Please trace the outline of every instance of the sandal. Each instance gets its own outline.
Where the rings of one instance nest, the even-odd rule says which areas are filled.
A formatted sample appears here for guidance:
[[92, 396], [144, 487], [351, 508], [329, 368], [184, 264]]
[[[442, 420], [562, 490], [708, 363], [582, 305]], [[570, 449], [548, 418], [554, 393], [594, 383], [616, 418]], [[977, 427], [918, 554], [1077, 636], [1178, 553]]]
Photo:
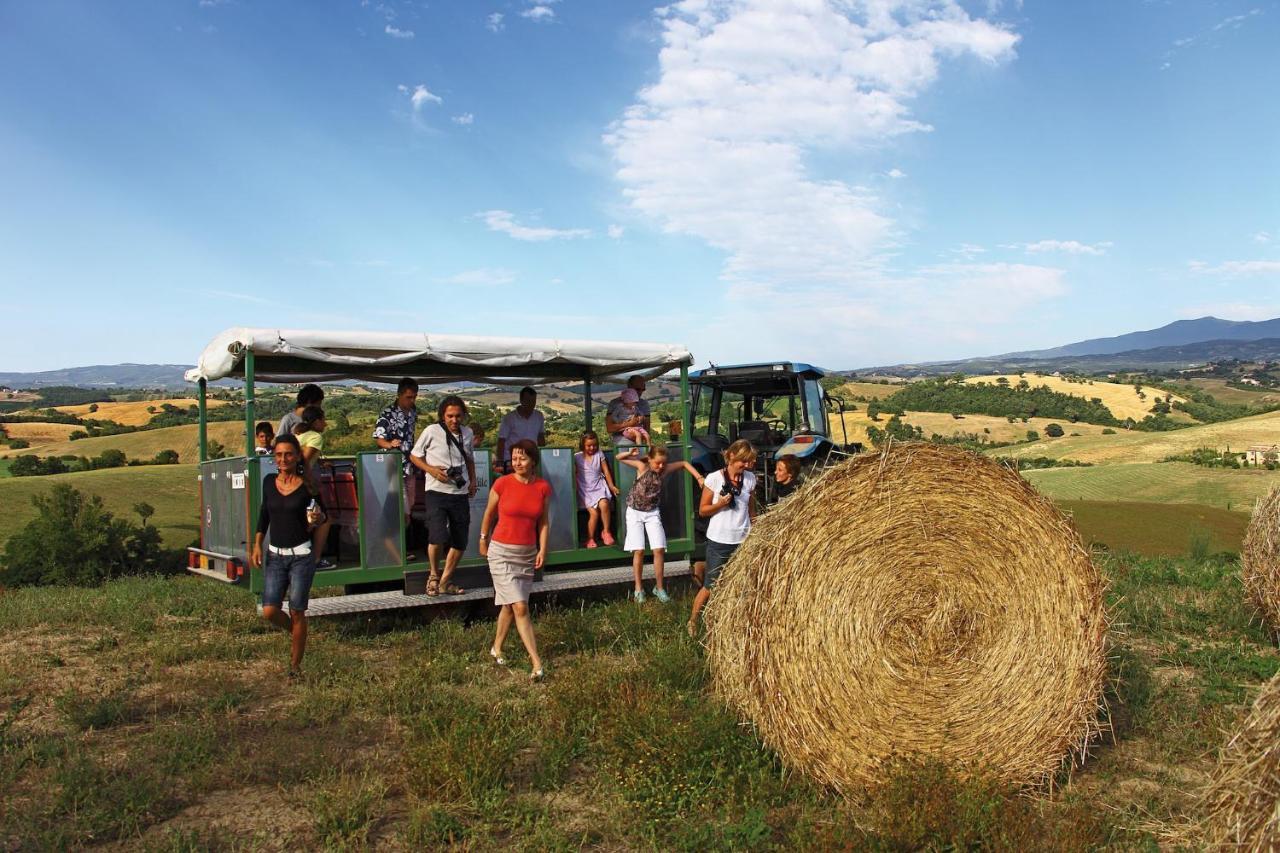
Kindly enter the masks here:
[[449, 595], [461, 595], [465, 593], [466, 590], [452, 583], [447, 583], [440, 587], [440, 592]]
[[491, 648], [489, 653], [492, 658], [494, 663], [499, 666], [506, 666], [507, 662], [504, 657], [499, 654], [495, 649]]
[[440, 594], [439, 583], [439, 577], [432, 576], [428, 580], [426, 585], [425, 594], [431, 597], [435, 597]]

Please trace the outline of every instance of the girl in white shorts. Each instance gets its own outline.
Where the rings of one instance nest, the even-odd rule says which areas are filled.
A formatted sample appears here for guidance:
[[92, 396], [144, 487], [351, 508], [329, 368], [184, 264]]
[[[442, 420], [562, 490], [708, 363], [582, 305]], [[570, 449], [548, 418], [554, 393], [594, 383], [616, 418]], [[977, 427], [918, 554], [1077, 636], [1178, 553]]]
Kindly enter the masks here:
[[653, 447], [647, 457], [636, 459], [639, 451], [636, 447], [617, 456], [618, 461], [636, 469], [639, 473], [628, 495], [625, 515], [626, 533], [623, 548], [633, 554], [634, 589], [633, 598], [638, 604], [646, 599], [642, 581], [646, 535], [649, 548], [653, 550], [655, 579], [654, 596], [661, 602], [667, 602], [669, 597], [664, 588], [664, 558], [667, 542], [660, 516], [659, 504], [663, 479], [678, 470], [685, 470], [702, 486], [704, 477], [685, 460], [668, 465], [668, 455], [665, 448]]

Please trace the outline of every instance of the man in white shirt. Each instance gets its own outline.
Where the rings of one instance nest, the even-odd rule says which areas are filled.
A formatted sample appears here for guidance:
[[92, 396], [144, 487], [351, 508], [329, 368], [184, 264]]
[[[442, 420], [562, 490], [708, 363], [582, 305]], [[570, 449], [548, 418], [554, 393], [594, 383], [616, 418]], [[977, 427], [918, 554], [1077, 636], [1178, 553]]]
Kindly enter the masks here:
[[[459, 397], [450, 395], [441, 401], [438, 411], [438, 422], [422, 430], [410, 454], [411, 463], [426, 473], [424, 500], [427, 514], [429, 576], [426, 594], [460, 594], [465, 591], [450, 582], [468, 542], [470, 515], [470, 500], [477, 492], [472, 430], [462, 424], [467, 412], [465, 402]], [[439, 557], [442, 549], [447, 549], [443, 575], [439, 571]]]
[[543, 414], [536, 409], [537, 393], [532, 387], [526, 386], [520, 390], [518, 407], [503, 417], [500, 423], [494, 456], [494, 469], [500, 473], [510, 473], [510, 449], [518, 440], [527, 439], [533, 441], [540, 447], [546, 445], [545, 420]]

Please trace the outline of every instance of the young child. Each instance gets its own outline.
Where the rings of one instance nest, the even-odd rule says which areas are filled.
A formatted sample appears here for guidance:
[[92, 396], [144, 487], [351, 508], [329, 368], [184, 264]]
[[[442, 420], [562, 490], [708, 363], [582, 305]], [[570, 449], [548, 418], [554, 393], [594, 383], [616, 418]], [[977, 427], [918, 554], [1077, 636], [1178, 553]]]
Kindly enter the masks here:
[[[628, 417], [634, 417], [637, 413], [639, 398], [637, 391], [631, 388], [626, 388], [620, 395], [624, 410]], [[633, 426], [622, 429], [622, 435], [637, 445], [648, 445], [650, 438], [649, 433], [642, 426]]]
[[[320, 468], [324, 443], [323, 433], [327, 426], [325, 414], [321, 407], [312, 405], [305, 408], [301, 414], [299, 422], [293, 429], [301, 449], [303, 474], [307, 487], [314, 496], [320, 493]], [[335, 564], [323, 556], [332, 522], [327, 519], [315, 528], [314, 549], [317, 570], [334, 568]]]
[[647, 457], [638, 458], [639, 448], [633, 448], [618, 455], [618, 461], [636, 469], [639, 473], [628, 495], [626, 513], [626, 537], [623, 548], [633, 554], [634, 587], [633, 598], [638, 604], [646, 600], [642, 582], [645, 540], [647, 534], [649, 547], [653, 550], [655, 579], [654, 596], [662, 603], [670, 601], [664, 585], [664, 558], [667, 541], [660, 517], [659, 504], [663, 479], [678, 470], [685, 470], [702, 486], [703, 478], [696, 468], [683, 460], [668, 466], [668, 454], [665, 448], [653, 447]]
[[588, 512], [588, 536], [586, 542], [586, 548], [597, 548], [596, 531], [603, 520], [602, 542], [606, 547], [616, 543], [611, 531], [611, 515], [610, 510], [611, 498], [619, 493], [604, 455], [599, 449], [599, 440], [595, 431], [586, 431], [580, 438], [580, 451], [574, 455], [579, 506]]
[[272, 446], [276, 435], [274, 426], [268, 421], [261, 421], [255, 427], [255, 449], [258, 456], [272, 456]]
[[752, 497], [756, 484], [756, 477], [752, 469], [758, 454], [748, 441], [740, 439], [732, 443], [724, 452], [725, 467], [708, 475], [703, 483], [699, 511], [701, 517], [710, 519], [707, 530], [706, 553], [706, 567], [702, 587], [695, 596], [688, 626], [689, 636], [695, 636], [700, 612], [706, 603], [724, 565], [748, 534], [754, 519], [755, 511]]
[[800, 465], [798, 458], [793, 454], [786, 454], [777, 458], [775, 465], [773, 494], [769, 503], [776, 503], [792, 494], [800, 485], [799, 477]]

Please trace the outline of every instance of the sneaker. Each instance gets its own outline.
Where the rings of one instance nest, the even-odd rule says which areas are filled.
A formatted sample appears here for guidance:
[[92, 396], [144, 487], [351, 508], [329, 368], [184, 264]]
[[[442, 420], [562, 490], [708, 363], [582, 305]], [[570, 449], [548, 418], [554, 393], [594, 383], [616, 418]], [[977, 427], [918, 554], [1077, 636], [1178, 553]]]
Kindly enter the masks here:
[[670, 597], [664, 589], [658, 588], [653, 591], [654, 596], [660, 603], [667, 603], [670, 601]]
[[316, 570], [327, 570], [336, 568], [336, 563], [326, 558], [319, 560], [316, 564]]
[[642, 604], [646, 599], [646, 595], [642, 588], [637, 590], [634, 590], [631, 597], [638, 604]]

